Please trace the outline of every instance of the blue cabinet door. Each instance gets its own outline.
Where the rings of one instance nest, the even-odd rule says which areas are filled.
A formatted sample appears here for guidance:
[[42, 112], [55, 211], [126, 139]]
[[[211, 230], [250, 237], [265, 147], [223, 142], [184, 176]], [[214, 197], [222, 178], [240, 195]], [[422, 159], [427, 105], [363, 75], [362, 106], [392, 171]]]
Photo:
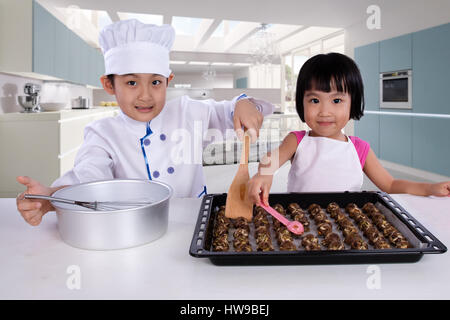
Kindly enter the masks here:
[[101, 87], [100, 78], [101, 74], [101, 70], [99, 66], [99, 62], [100, 64], [101, 62], [99, 58], [100, 54], [98, 50], [94, 48], [90, 48], [89, 52], [90, 54], [90, 58], [89, 65], [90, 63], [90, 68], [89, 72], [90, 72], [89, 76], [90, 80], [89, 84], [96, 87]]
[[355, 132], [355, 136], [356, 136], [368, 142], [373, 151], [379, 158], [380, 152], [380, 140], [379, 136], [380, 132], [380, 116], [377, 114], [366, 114], [359, 120], [354, 121]]
[[95, 63], [93, 59], [94, 55], [94, 49], [88, 45], [87, 49], [88, 59], [87, 63], [88, 67], [87, 74], [88, 81], [87, 82], [88, 85], [93, 85], [94, 79], [95, 70], [94, 69]]
[[412, 48], [413, 56], [413, 96], [412, 101], [414, 111], [422, 113], [433, 113], [450, 114], [450, 103], [447, 96], [450, 91], [450, 83], [449, 79], [450, 71], [450, 23], [444, 25], [413, 33], [412, 38], [413, 44]]
[[69, 52], [70, 30], [64, 25], [60, 22], [56, 20], [55, 37], [55, 76], [62, 79], [69, 79], [70, 75], [69, 66]]
[[70, 31], [69, 38], [69, 80], [76, 83], [81, 83], [81, 68], [80, 70], [81, 63], [81, 59], [80, 55], [81, 49], [81, 39], [74, 33]]
[[397, 37], [391, 39], [380, 41], [380, 72], [386, 72], [400, 70], [411, 69], [412, 63], [411, 53], [412, 41], [412, 34], [408, 34], [403, 36]]
[[81, 39], [79, 40], [81, 40], [80, 47], [81, 47], [80, 52], [80, 61], [81, 79], [81, 83], [84, 84], [88, 84], [89, 82], [89, 76], [90, 72], [89, 65], [89, 50], [90, 46], [85, 42]]
[[[412, 166], [412, 117], [407, 116], [387, 115], [380, 115], [380, 157], [381, 159], [408, 166]], [[410, 111], [397, 111], [400, 112], [410, 113]]]
[[366, 110], [379, 110], [379, 42], [371, 44], [364, 46], [355, 48], [354, 56], [361, 73], [364, 85], [364, 94], [365, 100]]
[[99, 51], [98, 49], [96, 57], [97, 63], [96, 68], [97, 66], [97, 77], [96, 82], [100, 88], [102, 87], [100, 79], [101, 76], [105, 74], [104, 59], [103, 55], [100, 49]]
[[33, 72], [48, 75], [54, 75], [55, 43], [55, 25], [56, 19], [47, 11], [35, 1], [33, 1]]
[[450, 155], [450, 132], [449, 128], [450, 124], [450, 120], [442, 118], [421, 118], [417, 117], [413, 119], [413, 144], [412, 163], [413, 167], [428, 171], [447, 176], [450, 176], [450, 167], [449, 163]]

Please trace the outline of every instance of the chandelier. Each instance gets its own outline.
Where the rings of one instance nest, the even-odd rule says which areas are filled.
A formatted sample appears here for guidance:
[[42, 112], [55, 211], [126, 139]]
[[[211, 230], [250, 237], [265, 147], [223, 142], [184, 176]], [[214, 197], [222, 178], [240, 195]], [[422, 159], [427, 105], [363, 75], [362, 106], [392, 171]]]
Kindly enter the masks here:
[[249, 51], [253, 64], [258, 65], [266, 65], [270, 64], [279, 57], [279, 49], [275, 42], [275, 34], [268, 32], [270, 25], [265, 23], [262, 23], [259, 29], [249, 40]]

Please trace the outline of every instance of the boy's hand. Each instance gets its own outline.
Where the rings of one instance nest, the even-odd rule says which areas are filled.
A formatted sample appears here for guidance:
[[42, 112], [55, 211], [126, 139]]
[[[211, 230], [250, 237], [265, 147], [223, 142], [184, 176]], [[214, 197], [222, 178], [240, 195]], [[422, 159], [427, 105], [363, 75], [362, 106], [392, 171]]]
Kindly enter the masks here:
[[22, 193], [16, 198], [17, 208], [26, 222], [33, 226], [39, 225], [42, 219], [43, 215], [49, 211], [54, 210], [53, 206], [51, 205], [50, 201], [46, 200], [25, 199], [23, 194], [35, 194], [46, 195], [50, 196], [55, 190], [54, 188], [47, 187], [41, 184], [37, 181], [30, 178], [26, 176], [18, 176], [16, 180], [27, 187], [26, 191]]
[[233, 117], [234, 128], [239, 139], [242, 141], [244, 134], [242, 127], [246, 128], [251, 138], [251, 143], [255, 143], [259, 135], [259, 129], [261, 128], [264, 118], [261, 112], [258, 111], [254, 103], [247, 99], [240, 99], [236, 104]]
[[249, 200], [256, 205], [261, 205], [261, 199], [266, 206], [270, 205], [269, 204], [268, 199], [271, 186], [273, 178], [273, 175], [261, 175], [258, 173], [248, 181], [248, 192]]
[[442, 197], [446, 196], [450, 196], [450, 181], [446, 181], [448, 182], [444, 182], [432, 184], [430, 186], [430, 194], [434, 196]]

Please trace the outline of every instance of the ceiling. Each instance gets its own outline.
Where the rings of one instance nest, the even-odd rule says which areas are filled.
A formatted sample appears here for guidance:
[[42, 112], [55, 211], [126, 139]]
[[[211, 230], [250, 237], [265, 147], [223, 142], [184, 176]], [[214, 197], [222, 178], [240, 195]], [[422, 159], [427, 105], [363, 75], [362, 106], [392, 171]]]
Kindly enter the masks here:
[[[122, 13], [132, 13], [153, 15], [157, 24], [165, 23], [172, 24], [176, 30], [176, 37], [170, 60], [181, 61], [247, 63], [251, 61], [254, 39], [259, 33], [262, 23], [270, 25], [266, 30], [272, 37], [277, 49], [277, 53], [286, 54], [297, 48], [316, 42], [320, 39], [329, 39], [342, 37], [344, 29], [364, 21], [368, 15], [366, 11], [369, 5], [378, 4], [382, 9], [382, 13], [397, 14], [399, 21], [417, 10], [424, 11], [426, 0], [420, 0], [282, 0], [278, 1], [260, 0], [229, 0], [225, 1], [211, 0], [157, 0], [124, 0], [39, 0], [37, 1], [64, 23], [68, 22], [67, 12], [88, 10], [101, 11], [109, 23], [128, 17]], [[98, 31], [102, 27], [83, 17], [82, 28], [75, 30], [82, 38], [93, 46], [98, 47]], [[199, 71], [207, 69], [207, 65], [171, 65], [172, 70], [179, 72]], [[227, 66], [217, 66], [217, 70], [225, 71], [243, 67], [232, 64]], [[102, 13], [96, 13], [96, 23]], [[421, 4], [417, 9], [413, 8], [415, 3]]]

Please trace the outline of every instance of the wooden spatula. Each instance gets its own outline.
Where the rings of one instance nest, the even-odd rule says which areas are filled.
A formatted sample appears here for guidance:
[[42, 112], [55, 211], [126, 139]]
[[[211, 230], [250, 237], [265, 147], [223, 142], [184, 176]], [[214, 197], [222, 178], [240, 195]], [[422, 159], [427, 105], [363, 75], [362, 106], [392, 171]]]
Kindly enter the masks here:
[[250, 141], [250, 137], [246, 132], [244, 136], [240, 164], [238, 170], [229, 188], [226, 201], [225, 216], [234, 219], [240, 217], [244, 217], [248, 221], [252, 221], [253, 211], [253, 205], [251, 201], [249, 201], [247, 190], [247, 184], [250, 178], [249, 176], [248, 165]]

